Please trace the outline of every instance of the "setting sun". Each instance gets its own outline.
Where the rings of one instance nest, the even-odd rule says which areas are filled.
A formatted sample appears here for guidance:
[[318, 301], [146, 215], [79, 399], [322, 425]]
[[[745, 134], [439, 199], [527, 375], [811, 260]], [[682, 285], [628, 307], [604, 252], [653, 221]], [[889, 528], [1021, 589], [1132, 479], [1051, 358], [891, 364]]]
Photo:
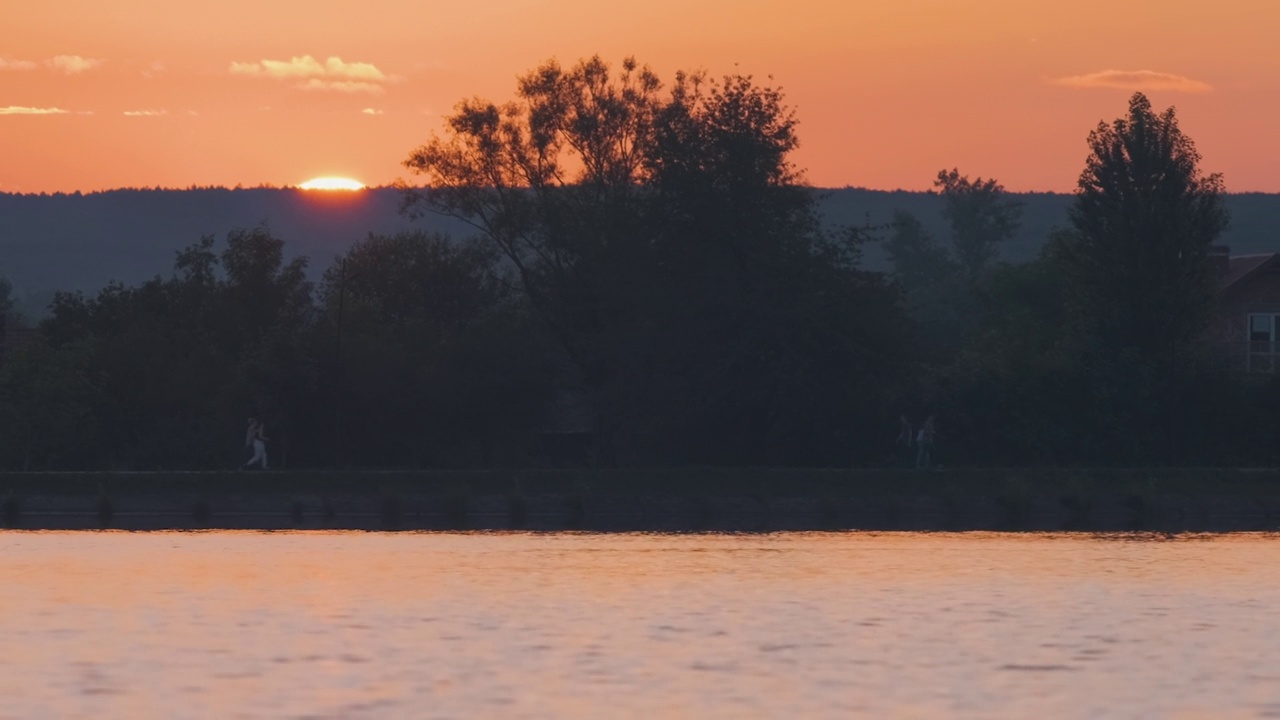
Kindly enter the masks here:
[[312, 179], [302, 183], [299, 188], [309, 190], [326, 190], [357, 191], [365, 188], [364, 184], [353, 179], [348, 178], [327, 176]]

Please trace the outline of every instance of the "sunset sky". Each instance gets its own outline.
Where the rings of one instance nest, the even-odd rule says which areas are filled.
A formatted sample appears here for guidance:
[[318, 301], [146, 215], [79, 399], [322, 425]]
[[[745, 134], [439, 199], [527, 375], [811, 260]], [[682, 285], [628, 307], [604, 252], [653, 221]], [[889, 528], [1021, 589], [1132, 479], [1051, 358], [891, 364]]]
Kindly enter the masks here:
[[463, 97], [510, 98], [516, 76], [553, 56], [567, 64], [596, 52], [615, 64], [630, 53], [668, 80], [678, 68], [772, 76], [799, 115], [802, 146], [794, 158], [814, 185], [925, 189], [941, 167], [998, 179], [1012, 190], [1070, 190], [1083, 164], [1086, 134], [1098, 121], [1120, 116], [1133, 89], [1145, 90], [1159, 108], [1176, 104], [1183, 129], [1199, 144], [1205, 170], [1223, 172], [1230, 191], [1280, 191], [1280, 56], [1275, 37], [1280, 20], [1277, 0], [755, 0], [651, 0], [644, 4], [580, 0], [341, 0], [94, 0], [49, 0], [21, 5], [8, 0], [0, 52], [0, 192], [89, 191], [129, 186], [295, 185], [318, 175], [341, 175], [376, 185], [407, 176], [400, 163]]

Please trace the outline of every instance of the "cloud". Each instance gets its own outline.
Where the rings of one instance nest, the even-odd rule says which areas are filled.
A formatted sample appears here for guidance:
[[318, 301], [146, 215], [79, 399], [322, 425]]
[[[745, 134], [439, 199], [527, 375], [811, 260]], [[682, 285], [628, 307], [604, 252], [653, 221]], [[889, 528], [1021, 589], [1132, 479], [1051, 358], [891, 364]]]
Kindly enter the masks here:
[[297, 88], [311, 90], [377, 94], [383, 92], [385, 84], [397, 81], [399, 78], [385, 74], [373, 64], [362, 62], [347, 62], [336, 56], [330, 57], [322, 63], [309, 54], [285, 61], [265, 59], [259, 62], [232, 62], [228, 70], [232, 74], [273, 79], [282, 81], [295, 80]]
[[367, 115], [382, 115], [385, 113], [382, 110], [373, 108], [364, 108], [361, 112]]
[[68, 75], [73, 75], [88, 71], [101, 65], [104, 61], [100, 59], [88, 58], [76, 55], [58, 55], [47, 61], [48, 65], [56, 70]]
[[43, 108], [18, 106], [10, 106], [6, 107], [0, 107], [0, 115], [50, 115], [69, 114], [68, 110], [63, 109], [56, 107]]
[[37, 62], [24, 60], [16, 60], [0, 57], [0, 70], [5, 70], [26, 71], [34, 69], [38, 66]]
[[383, 86], [371, 82], [351, 81], [330, 81], [314, 78], [298, 85], [300, 89], [312, 91], [319, 90], [334, 91], [348, 93], [362, 93], [379, 94], [385, 91]]
[[143, 110], [125, 111], [124, 110], [123, 115], [131, 117], [154, 117], [163, 116], [168, 114], [167, 110], [161, 109], [158, 110], [147, 109]]
[[1213, 89], [1209, 84], [1179, 75], [1148, 70], [1129, 71], [1109, 69], [1090, 74], [1064, 77], [1053, 80], [1055, 84], [1081, 89], [1106, 88], [1129, 90], [1166, 90], [1182, 92], [1206, 92]]
[[266, 60], [250, 63], [231, 62], [230, 73], [256, 76], [263, 76], [278, 79], [339, 78], [372, 81], [383, 81], [389, 78], [373, 64], [360, 62], [345, 62], [339, 57], [330, 57], [322, 64], [309, 54], [301, 57], [294, 57], [287, 61]]

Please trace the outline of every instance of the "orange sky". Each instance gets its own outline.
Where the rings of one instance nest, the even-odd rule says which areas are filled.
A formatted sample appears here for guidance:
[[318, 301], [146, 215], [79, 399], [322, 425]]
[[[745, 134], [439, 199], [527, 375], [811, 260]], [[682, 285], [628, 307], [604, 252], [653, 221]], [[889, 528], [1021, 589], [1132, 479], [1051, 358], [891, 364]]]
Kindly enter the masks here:
[[1086, 134], [1098, 121], [1122, 115], [1129, 92], [1143, 88], [1157, 106], [1177, 105], [1183, 129], [1198, 142], [1205, 170], [1224, 172], [1229, 190], [1280, 192], [1280, 55], [1274, 38], [1280, 19], [1277, 0], [659, 0], [641, 4], [575, 0], [218, 0], [45, 0], [39, 3], [4, 0], [0, 73], [0, 192], [87, 191], [126, 186], [297, 184], [316, 175], [343, 175], [378, 185], [406, 176], [399, 163], [462, 97], [510, 98], [516, 76], [551, 56], [567, 63], [596, 52], [614, 62], [631, 53], [669, 79], [677, 68], [772, 75], [799, 114], [802, 145], [795, 158], [815, 185], [924, 189], [940, 168], [957, 166], [966, 174], [996, 177], [1012, 190], [1070, 190], [1083, 164]]

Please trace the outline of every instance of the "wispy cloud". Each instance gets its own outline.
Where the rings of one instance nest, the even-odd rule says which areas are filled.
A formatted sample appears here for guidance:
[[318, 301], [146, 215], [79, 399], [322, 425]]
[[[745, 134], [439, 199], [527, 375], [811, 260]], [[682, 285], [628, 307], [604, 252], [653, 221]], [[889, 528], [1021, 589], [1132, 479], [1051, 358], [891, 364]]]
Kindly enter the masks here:
[[361, 112], [367, 115], [382, 115], [385, 113], [382, 110], [373, 108], [364, 108]]
[[53, 115], [68, 114], [69, 111], [61, 108], [55, 107], [42, 108], [38, 107], [11, 106], [0, 107], [0, 115]]
[[28, 71], [36, 68], [38, 63], [26, 60], [18, 60], [0, 57], [0, 70]]
[[384, 92], [384, 87], [374, 82], [334, 80], [324, 80], [317, 78], [313, 78], [296, 86], [301, 89], [311, 91], [332, 91], [348, 93], [359, 93], [380, 94]]
[[386, 83], [394, 82], [397, 78], [388, 75], [371, 63], [361, 62], [347, 62], [334, 55], [322, 62], [309, 55], [303, 55], [286, 61], [265, 59], [258, 62], [232, 62], [229, 69], [232, 74], [266, 78], [284, 81], [299, 81], [295, 86], [307, 90], [325, 90], [352, 93], [382, 93]]
[[1055, 84], [1081, 89], [1104, 88], [1130, 90], [1165, 90], [1194, 93], [1211, 91], [1212, 85], [1180, 75], [1148, 70], [1136, 70], [1132, 71], [1110, 69], [1089, 74], [1064, 77], [1053, 80]]
[[163, 116], [168, 114], [167, 110], [161, 109], [156, 110], [150, 109], [145, 109], [143, 110], [124, 111], [123, 115], [131, 117], [154, 117]]
[[88, 58], [77, 55], [58, 55], [46, 61], [49, 66], [58, 71], [68, 75], [73, 75], [82, 73], [98, 67], [104, 63], [102, 59]]

